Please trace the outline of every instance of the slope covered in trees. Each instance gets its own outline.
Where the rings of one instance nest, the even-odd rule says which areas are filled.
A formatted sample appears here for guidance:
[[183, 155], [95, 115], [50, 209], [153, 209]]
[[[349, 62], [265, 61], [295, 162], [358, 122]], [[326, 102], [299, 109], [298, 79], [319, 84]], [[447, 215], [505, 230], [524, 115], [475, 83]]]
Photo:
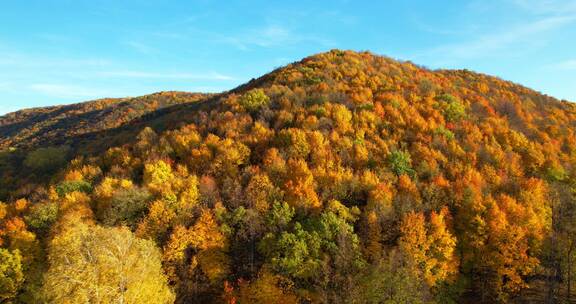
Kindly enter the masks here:
[[10, 148], [24, 148], [44, 145], [53, 145], [70, 143], [77, 136], [118, 127], [146, 114], [172, 105], [193, 102], [206, 98], [211, 94], [172, 92], [162, 92], [135, 98], [103, 99], [78, 104], [23, 110], [11, 113], [0, 117], [0, 148], [5, 149]]
[[46, 155], [61, 155], [58, 146], [28, 153], [23, 165], [47, 171], [43, 181], [10, 191], [0, 209], [1, 260], [0, 295], [3, 300], [32, 303], [42, 301], [120, 301], [131, 304], [156, 299], [156, 303], [455, 303], [479, 303], [543, 301], [573, 301], [576, 251], [576, 106], [496, 78], [467, 71], [434, 71], [367, 53], [335, 50], [310, 57], [277, 70], [229, 92], [154, 112], [130, 124], [101, 133], [106, 138], [123, 138], [107, 146], [97, 139], [86, 139], [71, 153], [74, 158], [60, 171]]
[[[109, 147], [124, 143], [135, 136], [138, 127], [131, 127], [139, 121], [147, 119], [147, 115], [154, 115], [161, 111], [170, 111], [174, 107], [191, 105], [198, 101], [211, 97], [213, 94], [175, 92], [162, 92], [135, 98], [103, 99], [72, 105], [22, 110], [0, 117], [0, 200], [5, 199], [9, 192], [20, 190], [16, 195], [28, 195], [32, 184], [40, 183], [66, 165], [67, 161], [79, 154], [93, 154], [104, 151]], [[125, 132], [118, 132], [123, 128]]]

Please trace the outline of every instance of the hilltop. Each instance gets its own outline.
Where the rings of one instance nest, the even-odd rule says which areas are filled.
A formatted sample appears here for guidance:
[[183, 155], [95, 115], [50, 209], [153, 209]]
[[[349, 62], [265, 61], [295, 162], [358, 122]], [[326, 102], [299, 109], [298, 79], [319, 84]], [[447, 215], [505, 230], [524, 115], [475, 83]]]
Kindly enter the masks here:
[[[104, 302], [123, 298], [132, 303], [377, 303], [531, 302], [574, 300], [572, 281], [576, 271], [576, 105], [497, 78], [464, 70], [433, 70], [370, 53], [333, 50], [282, 67], [232, 90], [218, 94], [160, 93], [132, 99], [107, 99], [76, 105], [20, 111], [0, 118], [0, 159], [2, 199], [0, 222], [2, 253], [21, 274], [10, 278], [13, 288], [0, 294], [26, 302], [70, 300]], [[140, 273], [147, 273], [145, 284], [127, 284], [141, 279]], [[114, 290], [101, 294], [94, 290]]]

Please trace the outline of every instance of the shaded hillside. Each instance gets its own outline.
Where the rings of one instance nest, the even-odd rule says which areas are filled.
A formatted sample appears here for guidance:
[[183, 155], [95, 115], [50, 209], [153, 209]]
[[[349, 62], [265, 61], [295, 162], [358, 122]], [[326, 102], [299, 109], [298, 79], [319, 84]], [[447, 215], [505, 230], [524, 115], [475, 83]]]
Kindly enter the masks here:
[[[51, 160], [63, 150], [41, 148], [24, 157], [15, 151], [5, 153], [16, 173], [18, 163], [47, 170], [33, 186], [13, 177], [17, 190], [6, 193], [10, 200], [2, 205], [0, 226], [5, 258], [15, 270], [20, 265], [23, 279], [11, 278], [14, 288], [4, 294], [23, 302], [103, 302], [142, 297], [126, 302], [185, 303], [440, 303], [575, 302], [573, 280], [576, 268], [576, 106], [497, 78], [466, 71], [432, 70], [368, 53], [336, 50], [312, 56], [281, 68], [230, 91], [190, 103], [177, 104], [147, 114], [115, 128], [101, 129], [73, 137], [70, 156], [75, 158], [61, 171]], [[141, 273], [150, 273], [145, 284], [126, 284], [140, 280]], [[139, 272], [129, 271], [138, 264]]]
[[[175, 92], [162, 92], [144, 96], [132, 98], [104, 99], [69, 105], [21, 110], [0, 117], [0, 199], [4, 199], [12, 193], [17, 196], [26, 194], [32, 189], [31, 185], [44, 183], [70, 159], [78, 155], [92, 154], [104, 151], [113, 146], [133, 139], [141, 126], [129, 127], [137, 121], [145, 120], [146, 115], [175, 106], [194, 104], [215, 94]], [[36, 166], [25, 166], [25, 160], [39, 149], [41, 153], [46, 148], [53, 149], [59, 157], [50, 168], [40, 168]], [[133, 132], [120, 132], [120, 130], [130, 130]]]
[[167, 107], [178, 104], [195, 102], [210, 96], [210, 94], [175, 92], [162, 92], [154, 94], [133, 98], [103, 99], [82, 103], [63, 106], [30, 109], [14, 112], [0, 117], [0, 149], [15, 148], [28, 148], [36, 146], [62, 144], [80, 135], [97, 132], [118, 127], [146, 114]]

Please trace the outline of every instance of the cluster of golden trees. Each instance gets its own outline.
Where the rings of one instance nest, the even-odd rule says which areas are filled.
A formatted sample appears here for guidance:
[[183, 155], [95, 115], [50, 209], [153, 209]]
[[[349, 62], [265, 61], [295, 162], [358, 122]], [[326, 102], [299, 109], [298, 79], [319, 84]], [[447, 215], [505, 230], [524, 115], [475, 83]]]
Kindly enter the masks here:
[[240, 92], [223, 94], [211, 108], [198, 111], [177, 128], [158, 132], [146, 127], [134, 141], [108, 150], [102, 155], [76, 157], [45, 186], [36, 186], [28, 195], [0, 205], [0, 298], [5, 301], [27, 302], [218, 303], [401, 303], [508, 302], [537, 285], [548, 299], [572, 299], [576, 252], [576, 107], [501, 80], [465, 71], [432, 71], [365, 53], [330, 51], [282, 68], [250, 84]]

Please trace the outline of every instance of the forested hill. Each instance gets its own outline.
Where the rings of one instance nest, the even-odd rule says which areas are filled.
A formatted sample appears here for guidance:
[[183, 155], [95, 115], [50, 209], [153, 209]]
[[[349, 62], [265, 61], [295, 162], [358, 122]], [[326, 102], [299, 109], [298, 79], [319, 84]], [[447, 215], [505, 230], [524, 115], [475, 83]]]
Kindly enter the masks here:
[[[175, 92], [161, 92], [140, 97], [130, 98], [103, 99], [70, 105], [41, 108], [27, 109], [0, 116], [0, 201], [9, 197], [27, 195], [38, 184], [42, 184], [66, 165], [67, 161], [81, 155], [94, 155], [105, 151], [109, 148], [133, 140], [145, 123], [149, 118], [166, 111], [179, 111], [182, 107], [193, 106], [198, 102], [212, 97], [216, 94]], [[47, 161], [37, 160], [36, 155], [42, 155]]]
[[0, 117], [0, 148], [26, 148], [44, 145], [64, 144], [68, 141], [72, 141], [75, 136], [97, 132], [117, 127], [125, 124], [146, 114], [175, 104], [190, 103], [209, 97], [211, 94], [175, 92], [162, 92], [135, 98], [102, 99], [83, 103], [62, 106], [58, 106], [17, 111]]
[[[5, 150], [0, 157], [5, 203], [0, 205], [0, 257], [3, 267], [0, 299], [28, 303], [46, 302], [201, 303], [472, 303], [576, 301], [573, 284], [576, 268], [576, 106], [507, 81], [468, 71], [432, 70], [368, 53], [332, 50], [283, 67], [228, 92], [216, 95], [161, 95], [169, 106], [122, 124], [113, 119], [103, 127], [88, 119], [78, 125], [93, 136], [79, 135], [53, 122], [59, 114], [16, 114], [0, 119], [4, 145], [18, 148]], [[65, 144], [49, 134], [70, 134]], [[34, 178], [20, 174], [22, 170], [33, 173]], [[180, 97], [192, 102], [173, 102]], [[39, 145], [27, 147], [26, 140]], [[64, 133], [44, 131], [56, 128]]]

